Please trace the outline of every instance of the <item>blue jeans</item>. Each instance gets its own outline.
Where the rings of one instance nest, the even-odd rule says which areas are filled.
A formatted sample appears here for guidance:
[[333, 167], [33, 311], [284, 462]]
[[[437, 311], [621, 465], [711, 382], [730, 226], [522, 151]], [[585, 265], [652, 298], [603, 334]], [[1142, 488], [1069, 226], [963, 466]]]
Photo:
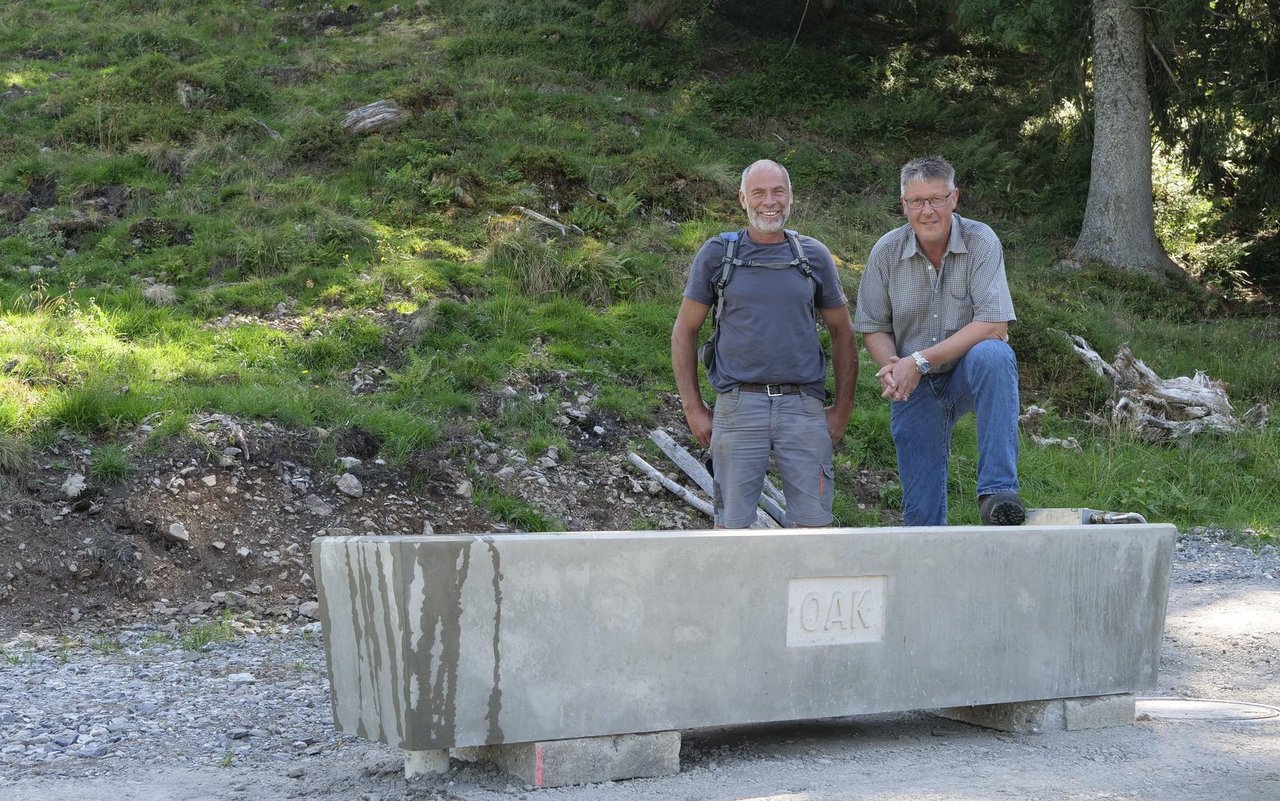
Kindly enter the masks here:
[[957, 420], [968, 412], [976, 413], [978, 453], [977, 495], [982, 496], [1003, 491], [1018, 491], [1017, 466], [1019, 451], [1019, 390], [1016, 358], [1008, 344], [1000, 340], [986, 340], [974, 346], [949, 373], [925, 374], [907, 401], [892, 402], [891, 417], [903, 494], [903, 523], [908, 526], [947, 525], [948, 473], [952, 432]]

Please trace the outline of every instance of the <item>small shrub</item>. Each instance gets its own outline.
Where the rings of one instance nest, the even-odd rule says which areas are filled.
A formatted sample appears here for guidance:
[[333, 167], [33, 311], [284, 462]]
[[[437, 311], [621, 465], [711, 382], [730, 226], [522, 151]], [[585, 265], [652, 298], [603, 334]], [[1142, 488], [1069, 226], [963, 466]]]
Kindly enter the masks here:
[[234, 625], [235, 616], [229, 612], [225, 612], [217, 622], [199, 625], [190, 629], [179, 637], [179, 644], [184, 650], [193, 651], [200, 651], [211, 644], [230, 642], [236, 640], [240, 635]]
[[162, 306], [168, 306], [176, 304], [178, 299], [176, 291], [173, 287], [166, 284], [156, 283], [147, 286], [142, 293], [143, 298], [153, 305]]
[[65, 429], [73, 433], [88, 434], [107, 430], [113, 424], [104, 389], [99, 387], [79, 387], [69, 389], [52, 401], [49, 411], [49, 421], [53, 426]]
[[123, 647], [115, 640], [106, 635], [99, 635], [91, 645], [92, 649], [100, 654], [107, 655], [117, 654], [123, 651]]
[[882, 486], [879, 493], [881, 506], [888, 509], [901, 509], [903, 499], [901, 483], [894, 482]]
[[29, 465], [30, 453], [30, 447], [24, 442], [4, 432], [0, 432], [0, 474], [15, 475], [19, 474]]
[[627, 11], [626, 18], [629, 23], [652, 33], [660, 33], [681, 10], [682, 3], [677, 0], [630, 0], [627, 4]]
[[1206, 511], [1205, 504], [1198, 499], [1189, 498], [1178, 485], [1168, 481], [1155, 480], [1140, 476], [1128, 484], [1115, 488], [1118, 508], [1127, 512], [1139, 512], [1149, 521], [1198, 519]]
[[560, 521], [545, 516], [523, 501], [496, 488], [485, 488], [477, 491], [474, 496], [475, 503], [490, 514], [516, 527], [521, 531], [532, 532], [559, 531], [564, 529]]
[[32, 653], [29, 649], [25, 650], [10, 650], [0, 647], [0, 660], [9, 665], [16, 666], [32, 663]]
[[92, 461], [88, 471], [90, 476], [105, 484], [113, 484], [121, 481], [128, 476], [132, 469], [131, 459], [127, 450], [121, 446], [112, 444], [100, 447], [94, 451]]
[[497, 273], [511, 279], [515, 285], [530, 294], [541, 294], [550, 291], [557, 283], [552, 277], [559, 268], [557, 255], [549, 243], [523, 226], [516, 226], [508, 230], [499, 232], [493, 237], [485, 262]]
[[314, 162], [324, 163], [345, 158], [345, 154], [351, 150], [351, 143], [348, 137], [344, 134], [338, 121], [312, 113], [295, 120], [284, 139], [286, 157], [291, 164], [300, 165], [308, 165]]

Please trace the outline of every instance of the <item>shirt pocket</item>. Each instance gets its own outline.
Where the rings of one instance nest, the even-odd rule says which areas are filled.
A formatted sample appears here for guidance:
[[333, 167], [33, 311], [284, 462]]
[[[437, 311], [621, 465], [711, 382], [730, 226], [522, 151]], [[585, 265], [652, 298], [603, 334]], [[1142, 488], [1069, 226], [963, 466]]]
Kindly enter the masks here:
[[974, 319], [974, 305], [971, 298], [967, 293], [960, 297], [953, 295], [949, 291], [946, 295], [946, 305], [943, 316], [943, 327], [947, 336], [962, 328]]

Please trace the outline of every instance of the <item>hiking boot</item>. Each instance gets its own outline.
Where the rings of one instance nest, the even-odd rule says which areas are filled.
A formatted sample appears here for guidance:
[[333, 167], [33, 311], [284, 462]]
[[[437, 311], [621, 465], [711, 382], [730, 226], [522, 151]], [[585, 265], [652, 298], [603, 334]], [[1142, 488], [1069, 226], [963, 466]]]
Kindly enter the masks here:
[[982, 524], [998, 526], [1021, 525], [1025, 520], [1025, 504], [1017, 493], [1009, 491], [995, 493], [979, 498], [979, 508]]

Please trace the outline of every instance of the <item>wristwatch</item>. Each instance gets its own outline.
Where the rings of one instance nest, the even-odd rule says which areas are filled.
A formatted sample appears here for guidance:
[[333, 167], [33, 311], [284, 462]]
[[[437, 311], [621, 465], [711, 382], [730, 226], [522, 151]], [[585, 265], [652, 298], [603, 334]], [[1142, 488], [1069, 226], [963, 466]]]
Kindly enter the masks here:
[[919, 373], [924, 374], [928, 373], [931, 369], [931, 365], [927, 359], [918, 351], [911, 353], [911, 356], [914, 360]]

